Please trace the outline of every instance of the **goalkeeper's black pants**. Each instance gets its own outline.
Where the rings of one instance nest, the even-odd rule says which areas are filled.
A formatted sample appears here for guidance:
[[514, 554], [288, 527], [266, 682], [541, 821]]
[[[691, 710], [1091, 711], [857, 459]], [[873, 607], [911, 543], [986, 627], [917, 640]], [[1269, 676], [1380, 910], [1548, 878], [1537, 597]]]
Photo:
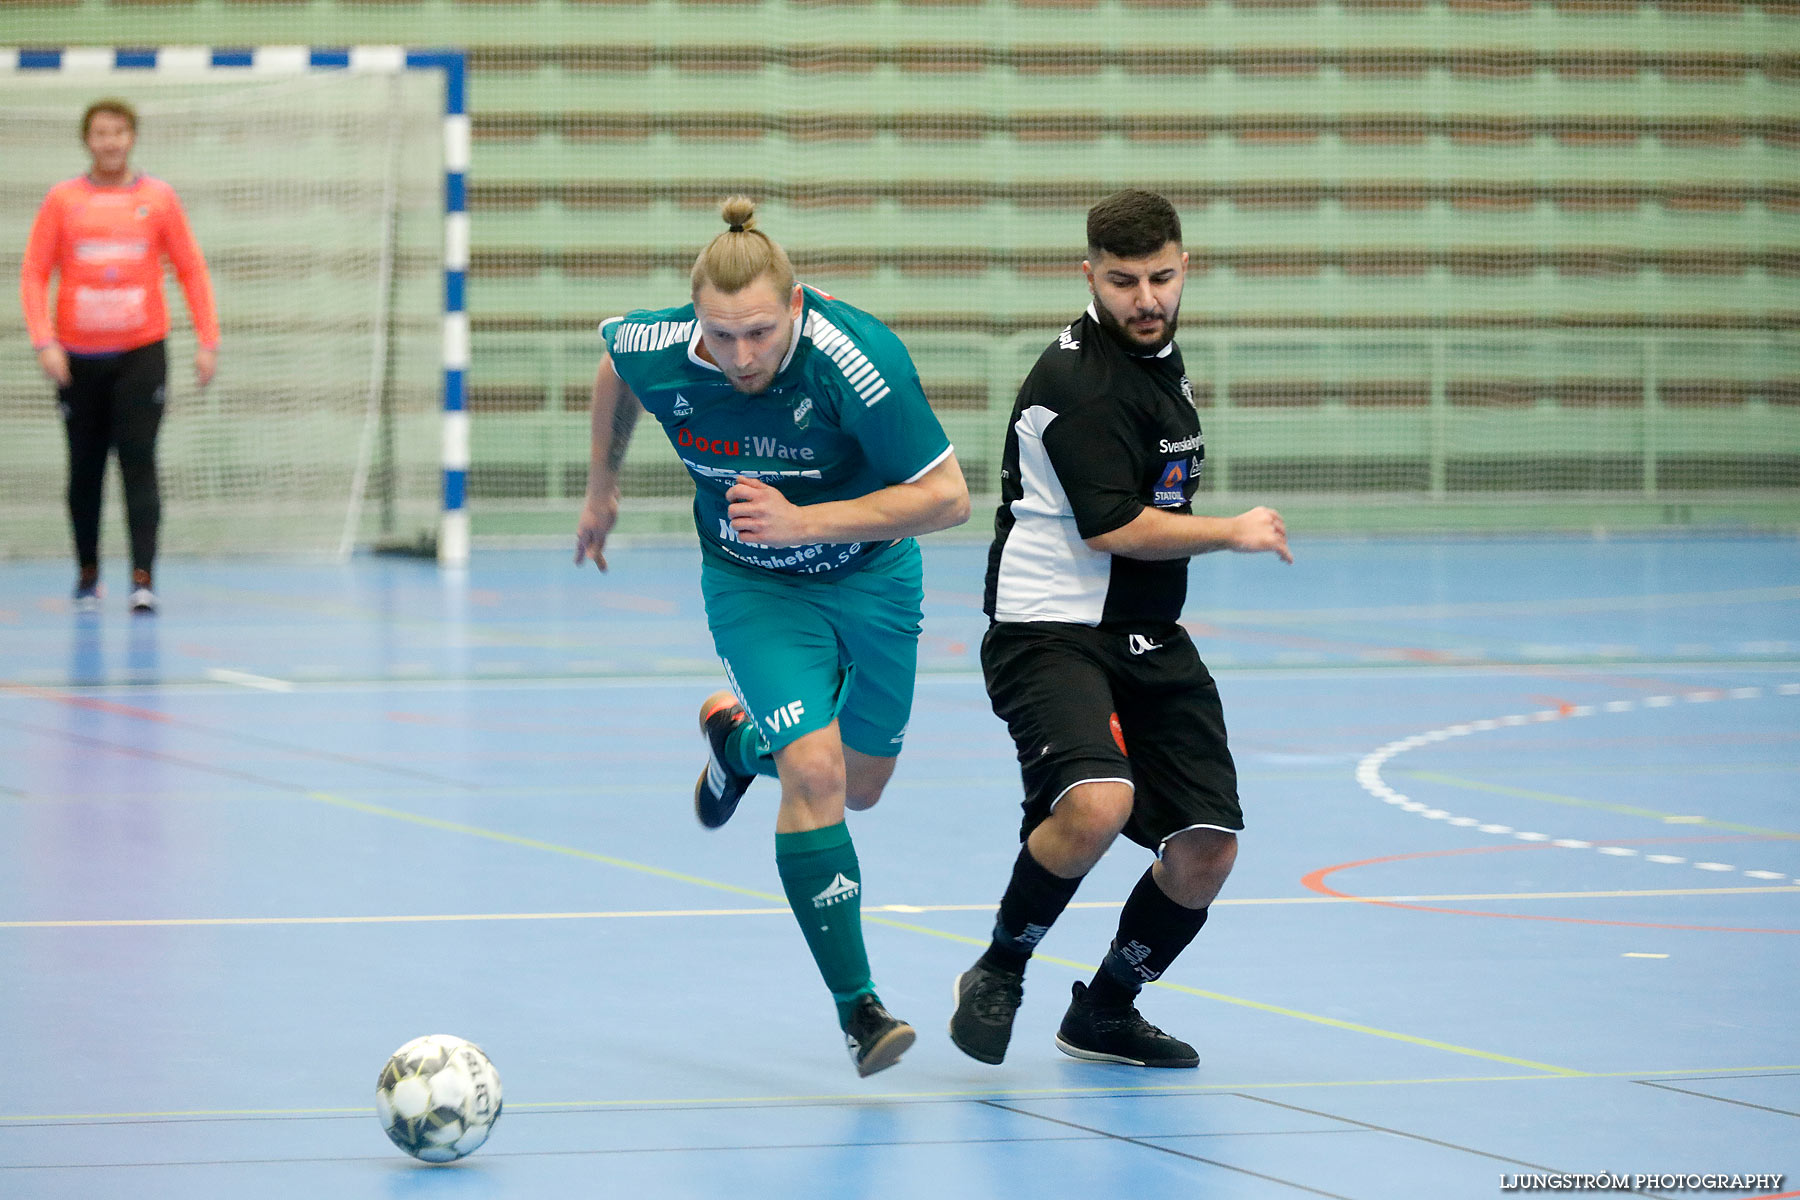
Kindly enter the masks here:
[[57, 391], [69, 447], [68, 504], [78, 565], [84, 569], [97, 569], [104, 480], [109, 454], [117, 450], [134, 568], [151, 571], [156, 553], [161, 507], [156, 461], [156, 440], [165, 406], [167, 368], [163, 340], [116, 355], [68, 357], [71, 382]]

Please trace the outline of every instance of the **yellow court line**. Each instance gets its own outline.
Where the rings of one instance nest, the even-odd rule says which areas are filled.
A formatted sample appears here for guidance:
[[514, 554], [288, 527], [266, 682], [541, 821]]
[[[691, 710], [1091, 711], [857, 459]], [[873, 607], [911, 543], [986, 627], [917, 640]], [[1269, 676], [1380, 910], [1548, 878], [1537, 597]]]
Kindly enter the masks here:
[[[1580, 1075], [1578, 1070], [1421, 1037], [1244, 998], [1157, 980], [1148, 985], [1231, 1005], [1342, 1030], [1456, 1054], [1559, 1075]], [[955, 934], [880, 917], [865, 917], [865, 923], [883, 925], [980, 948], [987, 947], [988, 939]], [[1039, 953], [1033, 955], [1034, 961], [1063, 966], [1087, 975], [1098, 969], [1098, 965]]]
[[87, 928], [357, 925], [434, 923], [624, 919], [667, 917], [712, 917], [790, 915], [791, 909], [771, 907], [752, 909], [705, 909], [518, 913], [255, 917], [108, 919], [78, 920], [0, 921], [0, 929], [25, 928]]
[[[1712, 1068], [1655, 1069], [1626, 1071], [1418, 1077], [1389, 1079], [1313, 1080], [1024, 1088], [986, 1088], [907, 1091], [692, 1097], [646, 1097], [615, 1099], [507, 1102], [507, 1110], [563, 1111], [632, 1108], [834, 1104], [874, 1105], [904, 1101], [933, 1101], [1009, 1097], [1054, 1099], [1146, 1094], [1191, 1094], [1320, 1088], [1395, 1087], [1588, 1079], [1709, 1077], [1730, 1074], [1746, 1075], [1800, 1071], [1800, 1065], [1779, 1064]], [[0, 1125], [40, 1122], [69, 1123], [138, 1120], [308, 1118], [362, 1116], [373, 1110], [371, 1106], [274, 1109], [213, 1109], [46, 1114], [0, 1114]]]
[[[308, 926], [674, 918], [705, 918], [790, 915], [790, 907], [680, 909], [373, 915], [56, 919], [0, 921], [0, 929]], [[1215, 901], [1213, 906], [1230, 905], [1250, 907], [1303, 904], [1430, 903], [1452, 901], [1629, 898], [1790, 893], [1800, 895], [1800, 884], [1747, 887], [1515, 893], [1404, 894], [1389, 896], [1323, 896], [1248, 898]], [[989, 912], [994, 904], [917, 905], [898, 903], [863, 907], [862, 914], [918, 914], [944, 912]], [[1070, 903], [1070, 909], [1117, 910], [1123, 901], [1088, 901]]]
[[1800, 840], [1800, 833], [1738, 824], [1631, 806], [1594, 801], [1578, 797], [1483, 782], [1430, 771], [1405, 772], [1409, 778], [1460, 788], [1464, 790], [1488, 793], [1646, 818], [1664, 823], [1675, 823], [1690, 827], [1709, 828], [1786, 840]]
[[[305, 794], [319, 802], [357, 812], [391, 818], [426, 827], [600, 863], [710, 889], [729, 892], [779, 904], [786, 902], [784, 897], [562, 845], [356, 801], [325, 792], [311, 791]], [[1455, 1054], [1558, 1074], [1580, 1074], [1572, 1069], [1401, 1033], [1238, 997], [1158, 981], [1153, 985], [1229, 1004], [1333, 1028]], [[864, 921], [965, 945], [985, 948], [987, 941], [879, 916], [868, 916]], [[1089, 973], [1097, 969], [1097, 965], [1039, 955], [1038, 959]]]
[[786, 904], [784, 896], [712, 880], [646, 864], [540, 840], [353, 800], [325, 792], [309, 791], [307, 795], [318, 802], [366, 814], [386, 817], [442, 831], [464, 834], [495, 842], [596, 862], [695, 886], [742, 895], [778, 904]]

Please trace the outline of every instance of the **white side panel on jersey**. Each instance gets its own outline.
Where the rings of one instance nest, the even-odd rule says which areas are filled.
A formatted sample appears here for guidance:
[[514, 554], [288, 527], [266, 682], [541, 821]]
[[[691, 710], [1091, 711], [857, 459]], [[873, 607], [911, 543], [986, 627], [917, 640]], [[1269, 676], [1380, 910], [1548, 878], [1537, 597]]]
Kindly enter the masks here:
[[996, 587], [995, 618], [1002, 621], [1056, 621], [1095, 625], [1102, 619], [1111, 570], [1111, 555], [1090, 549], [1079, 536], [1068, 498], [1044, 448], [1043, 434], [1058, 414], [1038, 405], [1024, 411], [1016, 423], [1022, 496], [1010, 506], [1015, 521], [1003, 547]]

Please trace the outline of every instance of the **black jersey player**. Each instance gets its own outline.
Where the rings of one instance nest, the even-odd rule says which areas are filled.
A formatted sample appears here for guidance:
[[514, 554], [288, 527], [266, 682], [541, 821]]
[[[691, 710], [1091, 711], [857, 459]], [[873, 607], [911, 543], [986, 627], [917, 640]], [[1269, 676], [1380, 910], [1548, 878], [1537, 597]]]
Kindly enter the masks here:
[[1032, 950], [1121, 831], [1156, 856], [1124, 905], [1116, 937], [1091, 983], [1077, 983], [1055, 1042], [1076, 1058], [1157, 1067], [1195, 1067], [1195, 1049], [1144, 1020], [1135, 998], [1194, 939], [1234, 862], [1243, 822], [1217, 687], [1180, 621], [1190, 556], [1214, 550], [1270, 551], [1291, 563], [1282, 517], [1263, 506], [1226, 519], [1194, 515], [1191, 506], [1205, 452], [1198, 416], [1174, 336], [1187, 263], [1178, 216], [1164, 197], [1133, 189], [1105, 199], [1087, 214], [1089, 308], [1044, 351], [1020, 389], [1005, 442], [1001, 496], [983, 603], [991, 621], [980, 653], [991, 702], [1015, 740], [1024, 783], [1023, 845], [1000, 903], [993, 941], [979, 960], [958, 978], [951, 1036], [960, 1049], [986, 1063], [1003, 1061]]

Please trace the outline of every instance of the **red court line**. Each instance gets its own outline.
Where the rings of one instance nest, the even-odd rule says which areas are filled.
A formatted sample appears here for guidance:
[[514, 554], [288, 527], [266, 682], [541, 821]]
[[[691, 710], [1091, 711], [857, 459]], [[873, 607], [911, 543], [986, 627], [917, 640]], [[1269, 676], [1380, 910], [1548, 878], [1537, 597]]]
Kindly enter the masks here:
[[[1800, 929], [1772, 929], [1623, 921], [1458, 909], [1371, 898], [1341, 891], [1323, 882], [1327, 876], [1337, 872], [1370, 865], [1462, 855], [1561, 848], [1543, 842], [1399, 854], [1344, 863], [1318, 869], [1305, 875], [1300, 882], [1310, 890], [1338, 898], [1351, 899], [1370, 905], [1422, 912], [1500, 919], [1686, 931], [1800, 935]], [[1639, 839], [1659, 843], [1715, 841], [1730, 840], [1716, 837], [1687, 839]]]
[[1212, 640], [1234, 640], [1252, 644], [1358, 654], [1379, 653], [1410, 661], [1445, 663], [1477, 662], [1455, 652], [1419, 647], [1411, 647], [1384, 642], [1327, 638], [1295, 633], [1279, 632], [1234, 625], [1219, 625], [1193, 620], [1185, 620], [1179, 623], [1194, 637]]
[[8, 691], [73, 707], [162, 723], [171, 723], [173, 719], [164, 713], [89, 697], [71, 695], [33, 686], [0, 681], [0, 691]]

